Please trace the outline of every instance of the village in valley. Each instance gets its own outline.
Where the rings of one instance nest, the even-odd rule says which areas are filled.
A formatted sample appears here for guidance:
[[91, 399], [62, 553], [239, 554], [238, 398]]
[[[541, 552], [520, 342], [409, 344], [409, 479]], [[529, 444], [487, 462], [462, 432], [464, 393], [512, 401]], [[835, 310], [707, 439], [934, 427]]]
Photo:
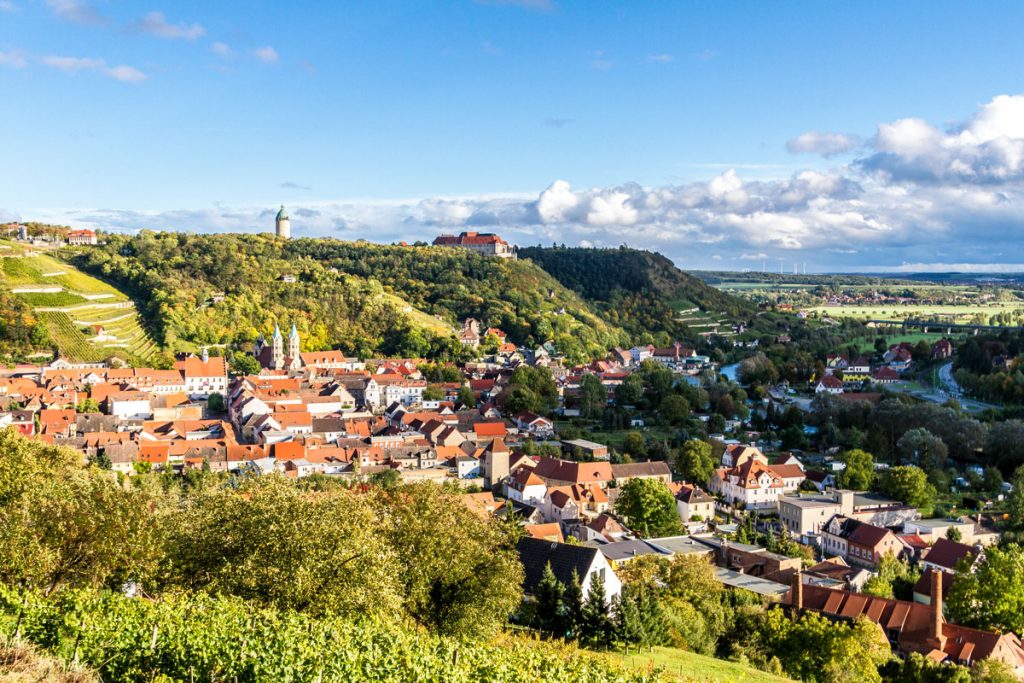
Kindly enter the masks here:
[[[998, 549], [1024, 526], [1021, 422], [999, 422], [991, 402], [977, 401], [969, 413], [956, 400], [966, 394], [950, 370], [964, 352], [1001, 368], [1017, 368], [1020, 342], [969, 334], [887, 343], [904, 330], [857, 326], [857, 336], [821, 343], [831, 326], [781, 307], [786, 331], [759, 332], [757, 318], [714, 325], [669, 343], [615, 347], [586, 363], [573, 362], [551, 341], [524, 345], [491, 320], [467, 318], [454, 331], [463, 361], [355, 356], [335, 350], [310, 350], [296, 324], [282, 319], [253, 339], [249, 352], [227, 355], [216, 344], [177, 354], [170, 367], [147, 367], [117, 359], [85, 362], [60, 355], [13, 363], [0, 372], [0, 425], [28, 439], [75, 450], [89, 467], [107, 470], [122, 483], [157, 475], [195, 482], [213, 478], [235, 483], [278, 477], [316, 485], [401, 487], [431, 481], [479, 518], [515, 526], [526, 602], [511, 615], [511, 626], [541, 633], [556, 631], [573, 589], [621, 632], [576, 624], [595, 643], [666, 645], [721, 655], [726, 631], [694, 640], [647, 633], [623, 617], [625, 603], [648, 610], [627, 587], [659, 563], [698, 563], [730, 604], [759, 603], [836, 622], [873, 624], [898, 659], [966, 669], [991, 661], [1024, 676], [1024, 648], [1010, 620], [978, 615], [979, 575], [1010, 581], [1015, 595], [1024, 594], [1024, 574], [998, 575], [1022, 551]], [[481, 259], [516, 259], [517, 249], [495, 234], [467, 233], [437, 237], [433, 248], [465, 249]], [[75, 248], [96, 248], [97, 233], [80, 229], [56, 238]], [[290, 219], [282, 206], [275, 224], [278, 239], [290, 239]], [[44, 237], [34, 247], [43, 253], [61, 246]], [[33, 244], [25, 225], [11, 244]]]

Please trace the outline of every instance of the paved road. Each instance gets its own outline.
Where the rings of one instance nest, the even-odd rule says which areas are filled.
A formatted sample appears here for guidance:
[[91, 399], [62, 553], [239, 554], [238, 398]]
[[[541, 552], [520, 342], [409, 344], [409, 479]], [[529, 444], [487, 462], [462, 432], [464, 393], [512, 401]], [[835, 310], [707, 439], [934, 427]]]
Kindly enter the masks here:
[[958, 383], [953, 375], [953, 362], [951, 361], [939, 367], [938, 372], [938, 377], [940, 385], [939, 390], [945, 394], [954, 398], [969, 412], [980, 412], [989, 408], [998, 408], [998, 406], [965, 397], [962, 387]]

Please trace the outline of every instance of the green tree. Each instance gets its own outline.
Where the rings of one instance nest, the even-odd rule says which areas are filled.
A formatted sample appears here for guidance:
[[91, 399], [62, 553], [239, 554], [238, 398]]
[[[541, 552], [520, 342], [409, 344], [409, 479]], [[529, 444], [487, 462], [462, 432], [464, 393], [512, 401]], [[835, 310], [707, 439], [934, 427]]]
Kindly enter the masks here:
[[621, 383], [615, 389], [615, 401], [617, 406], [633, 406], [638, 404], [643, 396], [643, 381], [638, 374], [631, 374]]
[[119, 588], [127, 581], [147, 583], [151, 579], [160, 555], [158, 518], [146, 497], [140, 490], [121, 488], [111, 472], [97, 468], [83, 467], [80, 453], [25, 439], [12, 430], [0, 430], [0, 581], [49, 592], [69, 586], [87, 586]]
[[664, 423], [671, 425], [677, 426], [683, 423], [688, 417], [690, 413], [690, 407], [685, 398], [677, 394], [669, 394], [663, 399], [659, 408], [659, 416]]
[[445, 393], [441, 387], [434, 385], [429, 385], [423, 390], [422, 399], [425, 401], [440, 401], [444, 399]]
[[578, 573], [573, 569], [570, 582], [565, 587], [563, 598], [563, 605], [564, 609], [562, 631], [571, 637], [576, 637], [582, 624], [584, 598]]
[[371, 496], [338, 489], [311, 496], [282, 478], [266, 477], [247, 482], [241, 489], [204, 489], [191, 496], [187, 507], [168, 519], [167, 551], [163, 575], [165, 585], [233, 595], [267, 605], [322, 614], [328, 611], [352, 616], [397, 614], [402, 605], [403, 593], [399, 578], [402, 571], [397, 552], [387, 541]]
[[386, 538], [399, 558], [398, 578], [404, 589], [406, 611], [418, 622], [440, 633], [464, 636], [487, 636], [497, 631], [521, 602], [523, 570], [514, 546], [520, 532], [520, 525], [478, 516], [455, 494], [444, 493], [435, 483], [423, 483], [404, 486], [386, 498], [388, 504]]
[[936, 494], [935, 488], [930, 484], [924, 471], [912, 465], [888, 468], [879, 479], [879, 486], [882, 492], [904, 503], [909, 506], [930, 511], [934, 505]]
[[229, 366], [232, 373], [239, 375], [255, 375], [259, 373], [261, 368], [259, 363], [253, 355], [245, 353], [234, 353], [229, 360]]
[[712, 455], [712, 447], [709, 443], [696, 439], [686, 441], [676, 455], [674, 462], [675, 470], [684, 480], [701, 484], [706, 484], [710, 479], [715, 469], [715, 465]]
[[995, 496], [1001, 493], [1004, 481], [1001, 473], [999, 469], [992, 466], [984, 468], [983, 477], [983, 485], [985, 492]]
[[874, 457], [869, 453], [859, 449], [855, 449], [846, 452], [843, 457], [845, 468], [838, 474], [837, 483], [840, 488], [859, 490], [865, 490], [869, 488], [874, 480]]
[[477, 397], [468, 384], [463, 384], [459, 390], [457, 399], [460, 406], [471, 408], [475, 408], [477, 405]]
[[545, 566], [544, 570], [534, 592], [536, 601], [535, 613], [537, 626], [543, 630], [555, 632], [561, 635], [565, 634], [558, 632], [564, 622], [563, 615], [565, 608], [563, 597], [567, 588], [555, 577], [549, 562]]
[[1024, 464], [1016, 469], [1011, 479], [1012, 489], [1007, 499], [1007, 512], [1011, 525], [1019, 529], [1024, 527]]
[[616, 511], [625, 517], [630, 528], [643, 537], [651, 537], [672, 535], [679, 532], [681, 525], [674, 497], [661, 480], [645, 478], [632, 478], [622, 487], [616, 502]]
[[646, 455], [646, 446], [643, 434], [637, 431], [631, 431], [626, 434], [623, 445], [623, 450], [635, 459], [642, 458]]
[[904, 462], [914, 463], [927, 472], [944, 466], [948, 456], [948, 449], [942, 440], [924, 428], [915, 428], [907, 431], [897, 442], [897, 449]]
[[989, 547], [973, 567], [963, 560], [956, 570], [956, 577], [950, 590], [946, 605], [952, 622], [987, 630], [1011, 631], [1018, 633], [1024, 631], [1024, 549], [1013, 543], [1002, 546]]
[[951, 541], [959, 543], [962, 539], [962, 534], [958, 527], [950, 526], [946, 533], [946, 538]]
[[219, 393], [215, 392], [209, 395], [207, 401], [207, 408], [210, 413], [219, 414], [224, 412], [225, 408], [225, 404], [223, 396]]
[[580, 380], [579, 399], [579, 405], [582, 417], [592, 418], [601, 414], [607, 406], [607, 390], [596, 375], [587, 372]]
[[581, 639], [590, 645], [605, 646], [611, 644], [615, 634], [614, 623], [611, 616], [605, 593], [605, 582], [599, 574], [594, 574], [592, 578], [582, 608], [580, 630]]

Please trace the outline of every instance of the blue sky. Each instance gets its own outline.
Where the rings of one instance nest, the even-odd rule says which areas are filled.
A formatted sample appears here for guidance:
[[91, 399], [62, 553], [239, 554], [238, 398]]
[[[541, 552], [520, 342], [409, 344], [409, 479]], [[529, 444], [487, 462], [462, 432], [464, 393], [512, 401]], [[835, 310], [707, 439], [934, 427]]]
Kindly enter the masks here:
[[1024, 3], [913, 3], [571, 2], [565, 0], [327, 3], [149, 3], [94, 0], [0, 0], [0, 125], [6, 162], [0, 173], [0, 218], [42, 219], [111, 229], [266, 230], [279, 203], [290, 207], [294, 234], [385, 240], [430, 238], [441, 231], [494, 230], [518, 243], [627, 244], [663, 251], [684, 267], [736, 269], [809, 262], [809, 270], [1024, 269], [1019, 242], [1024, 211], [1024, 101]]

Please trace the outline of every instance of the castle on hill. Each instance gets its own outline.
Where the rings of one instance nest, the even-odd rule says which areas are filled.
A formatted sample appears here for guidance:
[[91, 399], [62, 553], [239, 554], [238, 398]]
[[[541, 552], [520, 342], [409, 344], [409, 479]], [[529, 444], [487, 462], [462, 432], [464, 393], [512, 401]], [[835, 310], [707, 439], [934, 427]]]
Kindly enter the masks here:
[[468, 249], [482, 255], [516, 259], [516, 248], [494, 233], [461, 232], [458, 236], [443, 233], [434, 240], [433, 245]]

